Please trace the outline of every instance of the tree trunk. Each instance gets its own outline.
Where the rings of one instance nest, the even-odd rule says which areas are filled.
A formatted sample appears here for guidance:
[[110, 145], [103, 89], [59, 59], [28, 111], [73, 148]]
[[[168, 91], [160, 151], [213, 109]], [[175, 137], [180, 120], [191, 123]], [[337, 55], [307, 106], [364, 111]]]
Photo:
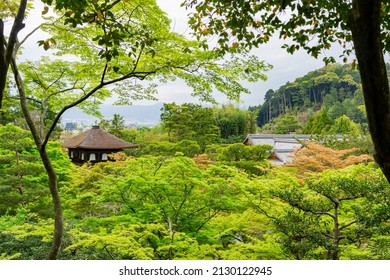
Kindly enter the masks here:
[[365, 102], [369, 127], [375, 150], [375, 158], [389, 182], [390, 180], [390, 94], [385, 62], [382, 50], [382, 45], [380, 31], [380, 26], [381, 0], [353, 0], [352, 11], [350, 19], [350, 24], [355, 51], [358, 62]]
[[266, 122], [267, 123], [271, 121], [272, 114], [271, 109], [272, 109], [271, 106], [272, 104], [270, 100], [268, 107], [269, 111], [268, 109], [268, 118]]
[[[4, 23], [2, 19], [0, 19], [0, 65], [0, 109], [2, 108], [2, 104], [5, 90], [8, 71], [10, 63], [15, 51], [18, 48], [17, 43], [17, 38], [19, 31], [23, 29], [25, 25], [23, 22], [27, 5], [27, 0], [20, 0], [19, 7], [18, 11], [16, 16], [7, 42], [5, 38], [4, 29]], [[3, 117], [1, 112], [0, 118], [1, 122]]]
[[54, 214], [55, 222], [54, 233], [51, 250], [49, 254], [48, 259], [53, 260], [57, 259], [61, 246], [63, 235], [63, 222], [62, 209], [61, 202], [58, 189], [57, 178], [56, 173], [52, 165], [49, 157], [46, 150], [46, 146], [40, 149], [40, 156], [44, 165], [46, 172], [48, 176], [48, 182], [54, 208]]
[[8, 70], [9, 64], [7, 64], [6, 59], [6, 53], [4, 31], [4, 23], [2, 19], [0, 19], [0, 41], [1, 39], [0, 46], [0, 110], [2, 107], [2, 103], [6, 85], [6, 81]]
[[315, 89], [314, 88], [314, 84], [312, 90], [313, 95], [314, 103], [317, 104], [317, 98]]
[[39, 151], [40, 156], [45, 168], [46, 172], [48, 176], [48, 183], [51, 194], [54, 210], [54, 232], [53, 236], [52, 247], [49, 254], [48, 259], [57, 259], [60, 249], [63, 235], [63, 222], [61, 202], [58, 189], [57, 182], [57, 178], [56, 173], [52, 165], [49, 157], [46, 150], [46, 141], [43, 140], [39, 132], [38, 128], [35, 124], [33, 120], [28, 107], [26, 95], [24, 86], [22, 78], [20, 74], [14, 57], [11, 60], [11, 64], [19, 94], [20, 102], [23, 113], [24, 116], [31, 132], [35, 143]]
[[333, 201], [334, 212], [333, 216], [334, 221], [333, 238], [334, 238], [333, 242], [333, 246], [331, 256], [332, 256], [332, 260], [339, 260], [339, 253], [340, 233], [340, 229], [339, 225], [338, 212], [339, 202], [337, 201]]

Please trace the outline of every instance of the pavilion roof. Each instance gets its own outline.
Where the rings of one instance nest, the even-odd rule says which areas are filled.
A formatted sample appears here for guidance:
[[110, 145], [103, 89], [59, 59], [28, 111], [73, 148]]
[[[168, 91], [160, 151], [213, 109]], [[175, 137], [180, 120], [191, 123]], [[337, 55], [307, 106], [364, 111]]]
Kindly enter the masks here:
[[120, 139], [101, 129], [97, 126], [93, 126], [92, 128], [78, 135], [64, 141], [63, 147], [66, 148], [96, 149], [107, 150], [114, 149], [137, 148], [139, 145], [124, 141], [124, 140]]

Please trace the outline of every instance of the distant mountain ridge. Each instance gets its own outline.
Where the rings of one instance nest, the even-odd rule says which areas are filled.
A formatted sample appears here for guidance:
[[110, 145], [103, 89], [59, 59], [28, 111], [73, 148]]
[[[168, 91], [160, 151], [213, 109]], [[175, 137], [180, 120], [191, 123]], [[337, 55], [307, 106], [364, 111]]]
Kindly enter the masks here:
[[[125, 119], [125, 124], [127, 125], [150, 126], [154, 126], [160, 122], [161, 107], [162, 108], [164, 103], [158, 103], [151, 105], [140, 105], [122, 106], [118, 106], [107, 104], [102, 104], [100, 107], [100, 111], [104, 118], [105, 119], [112, 119], [114, 114], [118, 114]], [[78, 108], [73, 108], [65, 113], [62, 118], [62, 125], [65, 125], [67, 123], [77, 123], [83, 125], [92, 125], [99, 121], [99, 119], [93, 116], [88, 115], [82, 112], [82, 110]]]

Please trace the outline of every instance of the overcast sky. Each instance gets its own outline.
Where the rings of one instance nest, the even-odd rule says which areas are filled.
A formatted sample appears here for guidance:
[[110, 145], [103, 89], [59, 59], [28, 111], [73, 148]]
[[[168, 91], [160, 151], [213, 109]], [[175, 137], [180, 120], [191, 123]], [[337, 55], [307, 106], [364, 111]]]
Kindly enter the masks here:
[[[245, 107], [258, 105], [262, 103], [265, 92], [269, 89], [276, 89], [287, 82], [292, 81], [310, 71], [323, 67], [324, 65], [322, 58], [316, 59], [301, 51], [291, 55], [281, 48], [282, 42], [275, 38], [271, 38], [269, 43], [252, 52], [261, 59], [273, 65], [273, 69], [265, 73], [268, 77], [267, 81], [260, 81], [256, 83], [244, 83], [245, 86], [249, 88], [252, 94], [242, 96], [242, 101], [240, 105]], [[191, 96], [191, 90], [182, 82], [177, 81], [159, 86], [159, 102], [163, 102], [167, 103], [172, 102], [180, 103], [189, 102], [199, 103], [199, 101]], [[187, 17], [188, 11], [179, 6], [182, 0], [157, 0], [157, 2], [172, 20], [172, 31], [188, 34], [190, 33], [187, 23]], [[40, 1], [35, 1], [37, 13], [30, 15], [28, 20], [36, 23], [43, 6]], [[35, 35], [26, 44], [25, 49], [36, 48], [36, 41], [43, 38], [39, 35]], [[28, 59], [37, 59], [42, 53], [42, 51], [32, 52], [28, 51], [27, 55]], [[219, 103], [228, 103], [228, 101], [222, 94], [216, 93], [214, 95]], [[22, 35], [30, 32], [34, 25], [29, 23], [23, 31]], [[341, 52], [340, 48], [334, 48], [330, 51], [337, 57]], [[150, 104], [150, 102], [145, 102], [139, 101], [134, 104]]]
[[[261, 60], [273, 65], [273, 69], [265, 73], [268, 77], [267, 81], [261, 81], [254, 83], [244, 83], [251, 91], [251, 95], [243, 95], [241, 105], [248, 106], [258, 105], [262, 102], [266, 91], [270, 89], [276, 89], [289, 81], [291, 82], [297, 78], [304, 75], [308, 72], [322, 67], [325, 65], [321, 58], [316, 59], [301, 51], [296, 52], [294, 55], [288, 54], [285, 50], [281, 48], [283, 42], [275, 38], [271, 38], [270, 42], [253, 51]], [[187, 23], [187, 16], [188, 12], [182, 7], [180, 7], [181, 0], [156, 0], [160, 6], [168, 15], [172, 21], [172, 30], [180, 33], [184, 33], [188, 34], [190, 32]], [[190, 90], [186, 88], [182, 83], [176, 83], [174, 84], [167, 84], [162, 86], [160, 91], [164, 94], [161, 98], [166, 102], [168, 101], [185, 102], [188, 100], [193, 100], [189, 95]], [[215, 95], [221, 103], [228, 102], [226, 98], [222, 95], [217, 93]], [[338, 50], [332, 50], [332, 53], [341, 53], [339, 47]]]

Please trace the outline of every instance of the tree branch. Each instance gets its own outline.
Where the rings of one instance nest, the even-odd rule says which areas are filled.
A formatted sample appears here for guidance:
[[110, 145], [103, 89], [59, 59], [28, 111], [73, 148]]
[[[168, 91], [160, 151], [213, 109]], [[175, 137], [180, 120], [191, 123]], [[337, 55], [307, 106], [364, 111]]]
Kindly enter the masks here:
[[195, 232], [197, 233], [203, 228], [205, 224], [218, 214], [221, 210], [217, 209], [219, 210], [215, 210], [214, 213], [213, 213], [206, 218], [201, 225], [197, 228]]
[[104, 81], [106, 73], [108, 68], [108, 64], [106, 63], [104, 67], [103, 73], [102, 74], [100, 83], [103, 84], [104, 84]]
[[31, 69], [32, 73], [33, 71], [35, 75], [35, 77], [32, 77], [32, 81], [39, 86], [46, 90], [46, 86], [45, 86], [43, 81], [41, 80], [39, 75], [38, 74], [36, 70], [37, 70], [33, 65], [29, 65], [29, 67], [27, 68]]
[[68, 105], [64, 106], [58, 113], [49, 129], [44, 138], [42, 145], [46, 146], [52, 132], [53, 132], [61, 117], [68, 109], [75, 107], [86, 100], [94, 94], [99, 90], [106, 86], [113, 84], [132, 78], [137, 78], [141, 80], [145, 79], [147, 76], [155, 74], [159, 70], [157, 69], [147, 72], [135, 72], [135, 67], [131, 72], [127, 74], [112, 80], [104, 82], [104, 78], [108, 68], [107, 63], [103, 70], [102, 77], [100, 83], [86, 94], [77, 100]]
[[142, 47], [138, 55], [132, 71], [130, 72], [134, 73], [136, 69], [137, 68], [141, 57], [144, 49], [144, 47]]
[[27, 102], [27, 98], [25, 93], [23, 81], [19, 71], [14, 57], [12, 57], [11, 60], [11, 65], [15, 77], [15, 81], [18, 89], [20, 102], [21, 106], [23, 112], [27, 123], [29, 127], [37, 147], [41, 150], [42, 148], [42, 140], [39, 136], [39, 134], [28, 108]]
[[48, 142], [52, 132], [53, 132], [59, 121], [62, 115], [69, 109], [74, 107], [78, 105], [89, 98], [91, 96], [100, 89], [104, 87], [104, 85], [100, 83], [99, 85], [94, 88], [88, 93], [86, 94], [82, 97], [68, 105], [63, 107], [58, 114], [57, 114], [45, 136], [42, 145], [45, 146]]
[[[26, 99], [34, 102], [40, 104], [42, 104], [42, 101], [34, 98], [32, 97], [30, 97], [26, 96]], [[20, 97], [14, 96], [15, 97], [10, 97], [11, 99], [20, 100]]]
[[356, 221], [358, 220], [353, 220], [355, 221], [352, 221], [344, 225], [339, 228], [340, 231], [358, 222]]
[[14, 54], [15, 47], [17, 44], [17, 36], [20, 30], [24, 28], [23, 20], [24, 18], [25, 12], [27, 5], [27, 0], [21, 0], [18, 11], [16, 16], [8, 39], [8, 43], [6, 42], [4, 34], [4, 23], [2, 19], [0, 19], [0, 38], [1, 42], [0, 53], [1, 54], [0, 61], [0, 109], [2, 108], [2, 104], [5, 90], [9, 66], [12, 58]]
[[335, 217], [335, 216], [327, 212], [323, 211], [316, 211], [309, 209], [305, 208], [297, 203], [292, 203], [287, 201], [288, 204], [304, 212], [309, 213], [316, 215], [325, 215], [331, 217], [334, 221]]
[[27, 0], [21, 0], [17, 14], [15, 18], [14, 23], [11, 30], [7, 46], [5, 57], [6, 62], [9, 66], [9, 64], [14, 53], [14, 49], [17, 43], [17, 38], [19, 31], [23, 29], [26, 26], [23, 22], [27, 5]]
[[60, 80], [63, 76], [65, 72], [66, 71], [61, 71], [60, 75], [50, 84], [45, 88], [43, 89], [47, 90], [49, 89]]
[[42, 25], [40, 25], [38, 26], [31, 31], [31, 32], [27, 34], [19, 44], [19, 46], [23, 45], [24, 42], [38, 30], [40, 29]]
[[[296, 206], [299, 209], [305, 212], [314, 214], [315, 215], [326, 215], [332, 218], [333, 219], [335, 219], [334, 215], [331, 214], [327, 212], [317, 211], [319, 212], [308, 209], [300, 208]], [[293, 204], [292, 206], [294, 206]]]
[[336, 238], [332, 235], [328, 233], [322, 232], [321, 234], [331, 239], [335, 239]]
[[6, 65], [7, 65], [5, 58], [5, 55], [7, 43], [5, 38], [4, 29], [4, 23], [2, 19], [0, 19], [0, 41], [1, 39], [0, 46], [0, 70], [2, 70], [1, 72], [2, 74], [4, 70], [2, 69], [6, 69]]
[[72, 87], [67, 88], [59, 91], [57, 91], [48, 95], [46, 98], [46, 100], [48, 100], [52, 97], [58, 94], [73, 90], [78, 89], [82, 90], [85, 87], [77, 88], [76, 85], [78, 81], [79, 80], [76, 80]]
[[351, 196], [353, 197], [340, 198], [339, 201], [340, 203], [341, 201], [354, 200], [362, 197], [364, 196]]

